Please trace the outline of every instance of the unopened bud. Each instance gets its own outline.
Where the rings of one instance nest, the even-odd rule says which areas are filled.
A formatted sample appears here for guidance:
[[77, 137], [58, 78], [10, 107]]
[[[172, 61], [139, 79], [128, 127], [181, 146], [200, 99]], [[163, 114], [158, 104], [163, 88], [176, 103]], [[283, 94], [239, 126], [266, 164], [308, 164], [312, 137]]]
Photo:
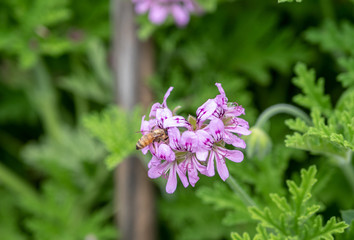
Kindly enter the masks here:
[[254, 127], [249, 130], [253, 133], [248, 136], [245, 136], [245, 140], [247, 144], [246, 152], [248, 157], [252, 159], [256, 155], [258, 159], [262, 159], [268, 154], [271, 149], [272, 143], [270, 138], [266, 132], [262, 129], [258, 127]]

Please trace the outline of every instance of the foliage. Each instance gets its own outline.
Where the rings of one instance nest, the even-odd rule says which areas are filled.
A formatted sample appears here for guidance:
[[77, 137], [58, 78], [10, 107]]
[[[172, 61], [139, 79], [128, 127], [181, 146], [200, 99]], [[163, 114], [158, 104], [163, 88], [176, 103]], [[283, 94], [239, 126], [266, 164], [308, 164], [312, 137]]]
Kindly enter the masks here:
[[105, 160], [108, 168], [113, 168], [134, 152], [136, 152], [135, 145], [138, 140], [140, 136], [137, 134], [135, 134], [137, 129], [139, 129], [140, 121], [140, 112], [141, 112], [139, 108], [135, 108], [134, 112], [130, 115], [124, 110], [116, 107], [112, 107], [99, 114], [92, 115], [85, 118], [85, 126], [97, 137], [104, 143], [106, 148], [111, 154]]
[[[350, 226], [344, 233], [334, 236], [340, 240], [354, 240], [354, 222], [352, 217], [354, 180], [352, 156], [353, 147], [354, 71], [353, 2], [307, 1], [279, 4], [274, 1], [197, 0], [205, 10], [201, 15], [192, 15], [189, 25], [183, 28], [176, 28], [171, 18], [158, 27], [149, 23], [146, 14], [136, 18], [139, 36], [153, 42], [155, 73], [147, 82], [157, 98], [161, 100], [168, 87], [175, 86], [168, 103], [171, 109], [179, 105], [186, 106], [179, 114], [186, 116], [217, 92], [213, 83], [221, 82], [230, 100], [234, 100], [246, 109], [245, 118], [253, 125], [259, 112], [276, 103], [289, 103], [293, 95], [298, 93], [290, 82], [294, 63], [300, 61], [307, 64], [296, 64], [293, 84], [302, 90], [293, 101], [310, 113], [312, 125], [298, 119], [285, 121], [290, 129], [283, 125], [287, 116], [278, 115], [265, 124], [261, 140], [253, 136], [264, 149], [248, 157], [240, 164], [227, 163], [231, 174], [243, 190], [259, 206], [248, 209], [241, 196], [216, 176], [210, 179], [202, 178], [193, 190], [180, 187], [174, 195], [168, 197], [161, 192], [158, 196], [157, 208], [160, 239], [227, 239], [231, 231], [248, 232], [243, 236], [232, 234], [237, 239], [250, 239], [254, 235], [268, 239], [280, 234], [269, 221], [274, 219], [277, 227], [285, 220], [291, 230], [297, 226], [311, 226], [298, 228], [299, 237], [310, 231], [330, 230], [324, 238], [331, 239], [333, 231], [343, 229], [344, 223], [332, 218], [340, 216]], [[109, 41], [111, 34], [109, 12], [109, 1], [5, 0], [0, 3], [0, 192], [0, 235], [2, 239], [117, 239], [117, 230], [113, 223], [113, 196], [112, 175], [101, 160], [106, 158], [109, 166], [114, 166], [135, 150], [141, 116], [137, 109], [130, 115], [121, 109], [109, 107], [113, 99]], [[290, 182], [290, 197], [283, 182], [287, 179], [301, 180], [297, 170], [316, 164], [318, 183], [310, 190]], [[313, 183], [311, 169], [303, 173], [302, 183]], [[300, 215], [296, 218], [296, 207], [301, 202]], [[288, 135], [286, 142], [288, 147], [284, 147], [284, 135]], [[306, 65], [315, 69], [320, 79]], [[311, 193], [312, 197], [300, 194]]]
[[[291, 196], [289, 200], [276, 194], [271, 194], [270, 197], [277, 207], [277, 211], [268, 207], [264, 208], [263, 210], [257, 207], [250, 207], [249, 210], [252, 218], [259, 221], [257, 228], [257, 233], [253, 239], [310, 239], [333, 239], [333, 234], [337, 233], [341, 233], [349, 226], [343, 222], [337, 222], [334, 216], [323, 225], [323, 220], [322, 216], [317, 214], [321, 206], [311, 201], [311, 191], [313, 186], [317, 180], [315, 179], [316, 167], [312, 166], [307, 170], [301, 170], [301, 182], [298, 186], [294, 181], [287, 181], [288, 188]], [[236, 233], [232, 233], [232, 239], [237, 240], [244, 240], [251, 239], [248, 233], [244, 233], [242, 237]]]

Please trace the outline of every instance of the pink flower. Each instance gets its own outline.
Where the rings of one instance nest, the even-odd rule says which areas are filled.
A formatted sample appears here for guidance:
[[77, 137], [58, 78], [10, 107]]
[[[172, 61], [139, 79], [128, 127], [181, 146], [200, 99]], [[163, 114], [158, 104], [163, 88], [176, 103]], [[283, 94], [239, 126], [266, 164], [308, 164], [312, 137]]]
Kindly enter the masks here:
[[163, 23], [166, 19], [169, 14], [171, 14], [175, 21], [178, 26], [185, 26], [189, 21], [190, 17], [190, 13], [200, 13], [201, 11], [200, 7], [192, 0], [132, 0], [135, 5], [135, 11], [139, 14], [145, 13], [149, 11], [149, 20], [153, 23], [158, 25]]
[[153, 179], [162, 176], [167, 178], [166, 191], [168, 193], [173, 193], [177, 186], [177, 173], [183, 184], [186, 188], [189, 183], [184, 173], [181, 171], [175, 158], [175, 154], [168, 145], [164, 144], [160, 144], [158, 147], [156, 152], [153, 156], [148, 165], [149, 169], [148, 172], [148, 176]]
[[229, 177], [229, 173], [225, 162], [225, 158], [230, 160], [234, 162], [239, 162], [243, 161], [243, 157], [244, 157], [242, 152], [238, 150], [230, 150], [223, 147], [223, 142], [225, 134], [225, 130], [223, 122], [219, 119], [214, 119], [209, 123], [208, 130], [209, 136], [204, 135], [204, 140], [203, 142], [205, 146], [209, 147], [210, 151], [207, 166], [207, 172], [208, 176], [215, 176], [214, 164], [214, 160], [216, 160], [216, 166], [220, 177], [224, 181]]
[[220, 83], [216, 83], [220, 93], [213, 99], [208, 99], [202, 106], [197, 109], [197, 117], [188, 117], [188, 122], [183, 116], [173, 116], [173, 112], [167, 107], [167, 99], [173, 88], [169, 88], [164, 97], [162, 104], [156, 102], [152, 107], [149, 116], [150, 120], [146, 120], [144, 115], [142, 119], [141, 129], [142, 133], [153, 130], [162, 129], [167, 133], [168, 137], [153, 142], [146, 147], [142, 149], [143, 153], [151, 152], [152, 158], [148, 165], [148, 177], [155, 178], [162, 176], [167, 178], [166, 193], [173, 193], [177, 186], [177, 174], [181, 180], [182, 184], [186, 187], [190, 184], [194, 187], [199, 179], [199, 173], [208, 176], [215, 176], [215, 164], [219, 175], [224, 182], [229, 176], [229, 172], [225, 160], [228, 159], [234, 162], [242, 162], [244, 157], [242, 152], [236, 149], [232, 150], [226, 148], [227, 145], [239, 148], [245, 148], [246, 144], [239, 136], [250, 134], [248, 122], [239, 117], [245, 113], [244, 108], [236, 103], [229, 103], [225, 93]]
[[184, 174], [188, 172], [189, 183], [194, 187], [197, 181], [199, 180], [198, 173], [206, 174], [206, 166], [201, 164], [200, 161], [205, 161], [208, 154], [208, 152], [205, 148], [201, 148], [198, 133], [191, 131], [187, 131], [183, 132], [182, 137], [178, 129], [173, 128], [169, 129], [168, 133], [170, 140], [170, 145], [172, 149], [176, 151], [176, 154], [182, 155], [180, 154], [183, 153], [183, 157], [179, 166]]

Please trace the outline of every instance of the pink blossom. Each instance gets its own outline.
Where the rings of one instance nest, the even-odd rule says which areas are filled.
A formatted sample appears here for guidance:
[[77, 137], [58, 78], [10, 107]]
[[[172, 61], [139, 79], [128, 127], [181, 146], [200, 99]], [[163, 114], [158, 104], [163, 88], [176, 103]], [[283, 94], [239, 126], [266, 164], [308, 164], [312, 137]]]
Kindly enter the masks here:
[[196, 111], [197, 117], [188, 117], [188, 121], [182, 116], [174, 116], [174, 114], [168, 107], [166, 101], [173, 88], [169, 88], [165, 95], [162, 103], [155, 103], [152, 107], [149, 115], [150, 119], [146, 121], [144, 115], [142, 119], [141, 128], [141, 133], [157, 129], [163, 129], [168, 133], [168, 138], [154, 141], [142, 150], [145, 155], [149, 150], [153, 156], [148, 165], [148, 177], [155, 178], [162, 176], [167, 178], [166, 192], [173, 193], [177, 186], [177, 175], [185, 188], [190, 184], [194, 187], [199, 179], [199, 173], [210, 177], [215, 175], [215, 165], [220, 178], [225, 181], [229, 176], [229, 172], [225, 160], [227, 159], [233, 162], [243, 162], [244, 156], [240, 150], [234, 149], [227, 149], [231, 147], [246, 148], [246, 143], [239, 137], [250, 134], [248, 122], [239, 117], [245, 114], [244, 108], [236, 103], [229, 103], [224, 90], [220, 83], [215, 83], [220, 93], [214, 99], [209, 99], [201, 106]]
[[175, 23], [179, 26], [185, 26], [189, 22], [191, 13], [200, 13], [201, 9], [194, 0], [132, 0], [135, 5], [135, 9], [136, 13], [141, 14], [148, 12], [148, 17], [151, 22], [158, 25], [162, 24], [170, 14], [174, 19]]

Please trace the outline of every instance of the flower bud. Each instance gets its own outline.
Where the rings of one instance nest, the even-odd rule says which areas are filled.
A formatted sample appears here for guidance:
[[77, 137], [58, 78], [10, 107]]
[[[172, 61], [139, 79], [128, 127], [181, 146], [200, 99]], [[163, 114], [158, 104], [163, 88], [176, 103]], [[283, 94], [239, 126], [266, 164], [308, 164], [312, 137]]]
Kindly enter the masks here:
[[271, 149], [272, 143], [270, 138], [266, 132], [261, 128], [257, 127], [254, 127], [249, 130], [253, 133], [244, 138], [247, 144], [246, 152], [248, 157], [252, 159], [256, 155], [258, 159], [263, 159], [268, 153]]

